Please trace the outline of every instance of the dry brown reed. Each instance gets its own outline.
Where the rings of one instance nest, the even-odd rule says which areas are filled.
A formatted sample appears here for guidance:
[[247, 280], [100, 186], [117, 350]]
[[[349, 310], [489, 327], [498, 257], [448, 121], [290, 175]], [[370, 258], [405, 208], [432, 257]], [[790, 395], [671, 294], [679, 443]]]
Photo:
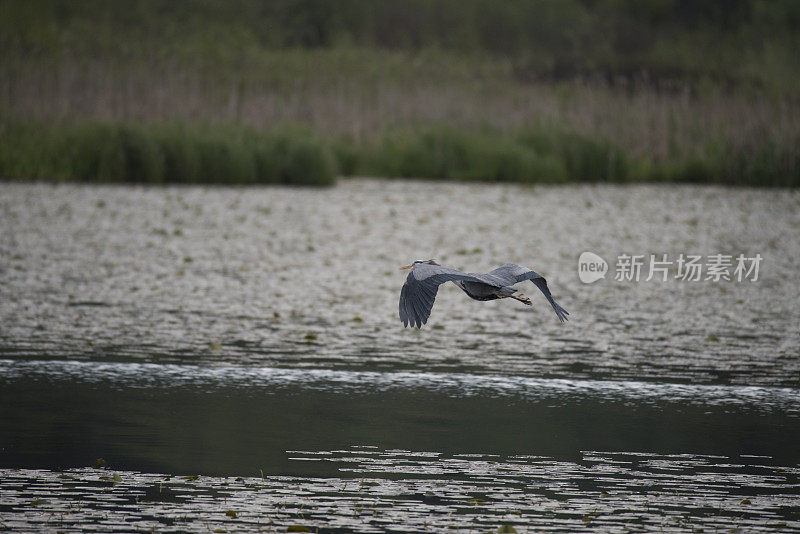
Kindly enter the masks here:
[[645, 85], [625, 91], [596, 82], [526, 83], [515, 80], [510, 64], [484, 59], [439, 58], [429, 61], [398, 53], [324, 50], [275, 53], [236, 68], [218, 68], [209, 63], [188, 64], [171, 57], [133, 58], [126, 62], [115, 58], [32, 57], [0, 63], [0, 95], [5, 106], [14, 116], [47, 119], [164, 122], [238, 123], [262, 130], [289, 124], [302, 124], [324, 134], [352, 136], [355, 140], [368, 140], [394, 129], [412, 129], [432, 123], [472, 129], [487, 126], [503, 131], [550, 127], [611, 139], [630, 154], [660, 160], [705, 149], [706, 144], [719, 138], [741, 148], [768, 140], [797, 154], [800, 138], [800, 106], [797, 101], [748, 91], [733, 92], [710, 88], [700, 94], [693, 90], [659, 91]]

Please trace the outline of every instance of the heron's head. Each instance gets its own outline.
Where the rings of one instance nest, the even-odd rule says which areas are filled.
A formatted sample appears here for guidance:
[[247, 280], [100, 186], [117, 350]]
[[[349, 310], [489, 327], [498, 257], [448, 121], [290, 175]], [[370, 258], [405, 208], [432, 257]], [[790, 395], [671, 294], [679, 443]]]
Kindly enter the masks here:
[[439, 265], [435, 260], [431, 259], [429, 260], [417, 260], [415, 261], [411, 264], [406, 266], [400, 267], [401, 270], [408, 269], [409, 269], [413, 270], [416, 265], [421, 264]]

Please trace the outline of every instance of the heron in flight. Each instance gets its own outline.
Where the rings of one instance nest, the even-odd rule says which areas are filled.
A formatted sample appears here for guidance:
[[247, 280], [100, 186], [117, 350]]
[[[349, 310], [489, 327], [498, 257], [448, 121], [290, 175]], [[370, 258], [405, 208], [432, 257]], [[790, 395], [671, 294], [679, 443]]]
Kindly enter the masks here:
[[485, 301], [509, 297], [531, 306], [531, 300], [518, 292], [512, 285], [529, 279], [539, 288], [554, 310], [556, 315], [561, 322], [567, 321], [568, 312], [555, 302], [544, 278], [534, 271], [513, 263], [508, 263], [485, 274], [468, 273], [440, 265], [433, 260], [418, 260], [410, 265], [400, 268], [411, 270], [402, 288], [399, 303], [399, 316], [405, 327], [410, 325], [420, 328], [429, 318], [439, 286], [450, 280], [474, 300]]

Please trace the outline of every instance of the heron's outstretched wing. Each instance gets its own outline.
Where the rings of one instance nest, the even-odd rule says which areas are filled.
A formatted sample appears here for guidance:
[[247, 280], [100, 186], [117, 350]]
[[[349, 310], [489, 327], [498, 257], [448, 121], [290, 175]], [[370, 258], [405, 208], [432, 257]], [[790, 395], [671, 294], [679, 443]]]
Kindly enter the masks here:
[[508, 263], [490, 272], [489, 274], [509, 279], [509, 285], [527, 280], [531, 280], [541, 291], [553, 308], [557, 316], [561, 322], [568, 320], [566, 316], [570, 314], [554, 301], [546, 282], [545, 278], [533, 271], [525, 267], [512, 263]]
[[481, 280], [472, 275], [450, 268], [437, 265], [423, 264], [417, 264], [414, 269], [408, 276], [402, 288], [399, 303], [399, 317], [405, 326], [415, 326], [420, 327], [427, 322], [439, 287], [442, 283], [458, 280], [480, 282]]

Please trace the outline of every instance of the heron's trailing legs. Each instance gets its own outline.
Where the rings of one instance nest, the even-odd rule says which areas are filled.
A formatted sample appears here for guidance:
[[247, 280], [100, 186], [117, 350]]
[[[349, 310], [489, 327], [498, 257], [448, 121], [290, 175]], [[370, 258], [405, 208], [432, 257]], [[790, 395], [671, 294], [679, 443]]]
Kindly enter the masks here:
[[527, 297], [520, 293], [521, 294], [515, 294], [509, 295], [514, 299], [519, 301], [526, 305], [531, 306], [532, 304], [530, 298]]
[[532, 305], [531, 301], [529, 298], [518, 292], [513, 288], [509, 287], [505, 287], [496, 293], [499, 298], [503, 298], [510, 297], [523, 303], [524, 304], [529, 306]]

